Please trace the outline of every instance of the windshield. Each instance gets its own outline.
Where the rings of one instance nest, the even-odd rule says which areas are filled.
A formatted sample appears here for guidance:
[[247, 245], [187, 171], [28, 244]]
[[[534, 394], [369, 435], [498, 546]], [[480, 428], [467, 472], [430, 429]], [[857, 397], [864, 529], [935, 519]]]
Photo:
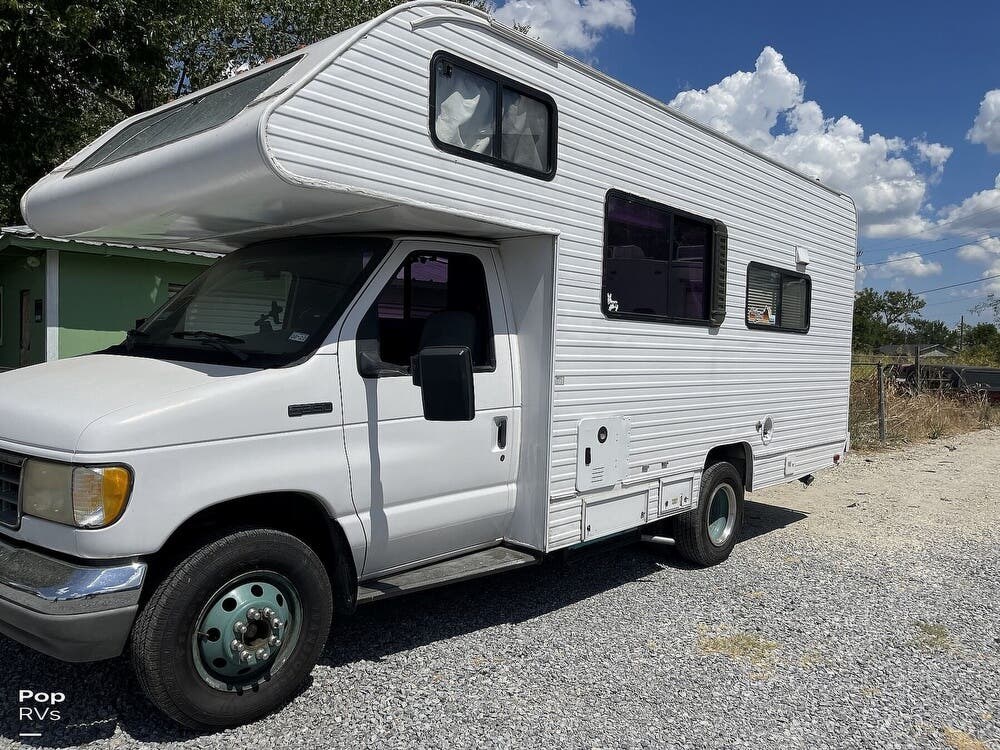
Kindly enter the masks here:
[[110, 349], [108, 353], [259, 368], [286, 366], [314, 352], [389, 248], [391, 241], [383, 238], [309, 237], [261, 243], [244, 248], [221, 259], [163, 306], [121, 344]]

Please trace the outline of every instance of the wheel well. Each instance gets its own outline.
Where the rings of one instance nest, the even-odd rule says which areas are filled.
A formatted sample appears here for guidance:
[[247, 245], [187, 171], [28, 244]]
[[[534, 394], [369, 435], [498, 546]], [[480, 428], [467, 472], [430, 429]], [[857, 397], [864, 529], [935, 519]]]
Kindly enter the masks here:
[[144, 600], [176, 564], [195, 549], [229, 531], [250, 526], [275, 529], [291, 534], [310, 546], [327, 568], [334, 591], [334, 606], [337, 613], [353, 611], [356, 590], [357, 575], [347, 539], [339, 523], [329, 515], [317, 499], [305, 493], [279, 492], [234, 498], [203, 509], [183, 522], [170, 536], [162, 548], [149, 559], [149, 573], [143, 593]]
[[705, 469], [714, 464], [723, 461], [731, 463], [742, 476], [745, 491], [752, 491], [753, 481], [753, 455], [751, 446], [745, 442], [717, 446], [711, 449], [708, 454], [704, 465]]

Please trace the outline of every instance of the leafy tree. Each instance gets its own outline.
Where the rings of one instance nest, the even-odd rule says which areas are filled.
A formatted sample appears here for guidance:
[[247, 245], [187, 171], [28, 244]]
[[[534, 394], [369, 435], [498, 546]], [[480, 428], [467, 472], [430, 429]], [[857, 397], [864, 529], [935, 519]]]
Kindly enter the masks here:
[[6, 223], [18, 219], [17, 199], [29, 185], [112, 123], [161, 101], [171, 76], [165, 53], [178, 17], [184, 13], [185, 0], [0, 0], [0, 133], [0, 220]]
[[[402, 0], [0, 0], [0, 223], [19, 222], [18, 198], [32, 183], [119, 120], [164, 103], [173, 97], [208, 85], [243, 68], [250, 67], [363, 22], [397, 4]], [[486, 0], [459, 0], [486, 10]]]
[[959, 336], [956, 330], [939, 320], [930, 320], [918, 319], [911, 322], [913, 342], [924, 344], [937, 344], [957, 348]]
[[971, 311], [976, 313], [980, 313], [988, 311], [992, 311], [995, 323], [1000, 325], [1000, 295], [990, 293], [986, 300], [974, 306]]

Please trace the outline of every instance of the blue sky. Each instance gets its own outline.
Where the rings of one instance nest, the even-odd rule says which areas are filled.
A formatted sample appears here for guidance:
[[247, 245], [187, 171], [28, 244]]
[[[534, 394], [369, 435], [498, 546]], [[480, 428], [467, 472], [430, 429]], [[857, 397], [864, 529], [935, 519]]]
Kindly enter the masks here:
[[[1000, 2], [950, 2], [946, 9], [908, 2], [844, 2], [825, 4], [756, 1], [752, 3], [677, 3], [660, 0], [509, 0], [497, 3], [499, 18], [529, 23], [533, 33], [608, 73], [853, 196], [863, 211], [861, 286], [925, 290], [1000, 273]], [[976, 317], [968, 310], [988, 292], [1000, 292], [999, 278], [926, 294], [925, 316], [956, 322], [964, 312], [967, 322], [992, 319], [991, 313]]]

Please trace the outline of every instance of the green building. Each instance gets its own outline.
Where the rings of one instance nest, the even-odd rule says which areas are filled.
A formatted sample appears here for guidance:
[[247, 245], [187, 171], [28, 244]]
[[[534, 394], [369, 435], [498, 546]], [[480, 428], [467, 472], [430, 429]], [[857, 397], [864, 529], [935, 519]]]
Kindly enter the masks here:
[[153, 311], [218, 258], [216, 254], [75, 241], [41, 237], [27, 227], [11, 227], [0, 230], [0, 371], [100, 350], [121, 341], [126, 331]]

